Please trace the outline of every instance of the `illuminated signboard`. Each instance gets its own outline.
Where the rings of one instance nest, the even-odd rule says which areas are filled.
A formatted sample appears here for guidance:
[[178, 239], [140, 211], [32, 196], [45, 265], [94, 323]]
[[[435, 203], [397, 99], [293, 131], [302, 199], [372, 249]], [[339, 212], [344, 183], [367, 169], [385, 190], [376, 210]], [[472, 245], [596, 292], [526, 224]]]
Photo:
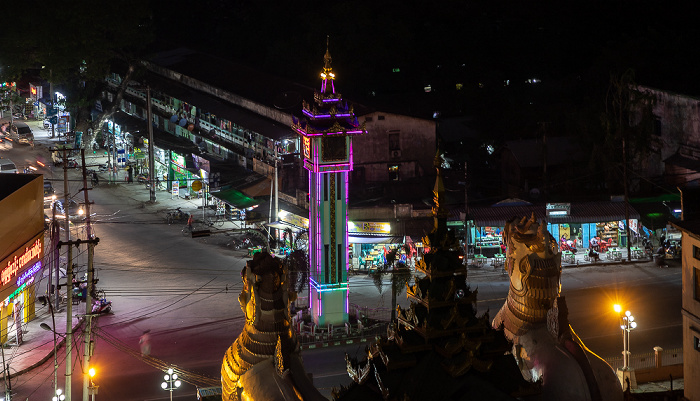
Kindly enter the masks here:
[[278, 215], [279, 220], [295, 226], [303, 228], [308, 230], [309, 224], [309, 219], [281, 210]]
[[303, 153], [305, 158], [307, 159], [311, 159], [311, 141], [310, 137], [302, 136], [303, 144]]
[[43, 249], [43, 232], [35, 237], [23, 247], [20, 248], [3, 260], [0, 265], [0, 280], [2, 287], [0, 294], [0, 301], [4, 300], [13, 293], [20, 288], [25, 287], [33, 282], [34, 276], [42, 269]]
[[387, 222], [348, 222], [348, 233], [374, 234], [390, 234], [391, 230], [391, 225]]
[[569, 216], [571, 207], [570, 203], [546, 203], [546, 212], [548, 217], [562, 217]]

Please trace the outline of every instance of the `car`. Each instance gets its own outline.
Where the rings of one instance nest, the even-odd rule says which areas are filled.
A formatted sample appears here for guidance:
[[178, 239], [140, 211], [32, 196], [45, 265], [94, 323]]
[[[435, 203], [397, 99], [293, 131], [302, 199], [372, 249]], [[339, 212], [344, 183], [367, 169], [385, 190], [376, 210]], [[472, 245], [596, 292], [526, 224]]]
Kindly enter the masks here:
[[16, 165], [9, 159], [4, 158], [0, 158], [0, 173], [18, 173], [18, 171]]
[[29, 127], [19, 127], [18, 130], [18, 142], [24, 144], [32, 144], [34, 141], [34, 137], [33, 133]]
[[[69, 221], [81, 221], [85, 218], [85, 214], [83, 209], [76, 201], [71, 199], [68, 203]], [[59, 219], [65, 219], [65, 215], [64, 200], [55, 200], [51, 205], [51, 209], [55, 204], [56, 210], [56, 217]]]
[[49, 181], [44, 181], [44, 208], [50, 208], [52, 203], [57, 199], [54, 188], [53, 187], [51, 182]]

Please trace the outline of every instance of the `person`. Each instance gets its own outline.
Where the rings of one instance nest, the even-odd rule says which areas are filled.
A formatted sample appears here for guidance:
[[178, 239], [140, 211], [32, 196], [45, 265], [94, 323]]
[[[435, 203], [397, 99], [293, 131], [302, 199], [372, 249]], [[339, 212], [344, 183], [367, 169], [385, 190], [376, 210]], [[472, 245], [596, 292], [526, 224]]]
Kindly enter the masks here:
[[598, 237], [592, 237], [589, 242], [590, 242], [590, 248], [593, 250], [597, 251], [599, 246], [599, 241]]
[[193, 228], [193, 219], [194, 219], [192, 214], [190, 214], [187, 221], [187, 226], [189, 231], [192, 232]]
[[127, 166], [128, 176], [128, 183], [133, 183], [133, 167], [131, 166]]
[[93, 186], [95, 186], [99, 185], [99, 178], [96, 171], [93, 171], [92, 174], [92, 180]]
[[146, 356], [150, 355], [151, 350], [150, 337], [150, 330], [145, 330], [139, 340], [140, 348], [142, 356]]
[[589, 251], [588, 255], [591, 261], [595, 262], [599, 260], [599, 254], [592, 248], [590, 248]]

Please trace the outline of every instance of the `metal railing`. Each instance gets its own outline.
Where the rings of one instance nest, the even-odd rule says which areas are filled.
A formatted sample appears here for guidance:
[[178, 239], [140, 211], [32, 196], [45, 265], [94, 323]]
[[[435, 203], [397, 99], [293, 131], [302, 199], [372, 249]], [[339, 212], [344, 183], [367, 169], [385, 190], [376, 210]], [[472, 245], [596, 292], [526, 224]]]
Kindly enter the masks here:
[[[655, 352], [649, 352], [645, 353], [631, 353], [629, 363], [630, 367], [635, 369], [652, 368], [656, 366]], [[676, 349], [663, 350], [662, 355], [662, 366], [674, 365], [683, 363], [683, 348], [674, 348]], [[617, 368], [622, 367], [623, 361], [621, 356], [604, 358], [613, 368]]]

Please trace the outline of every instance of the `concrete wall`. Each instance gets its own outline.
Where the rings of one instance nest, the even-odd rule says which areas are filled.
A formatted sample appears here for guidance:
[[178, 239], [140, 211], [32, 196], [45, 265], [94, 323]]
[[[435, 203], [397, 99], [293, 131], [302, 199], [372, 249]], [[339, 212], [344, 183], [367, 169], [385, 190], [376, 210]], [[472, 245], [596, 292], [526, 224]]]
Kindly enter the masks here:
[[[382, 112], [375, 112], [358, 117], [359, 123], [365, 122], [368, 134], [353, 137], [353, 152], [355, 169], [363, 168], [365, 182], [380, 182], [389, 180], [388, 166], [394, 164], [400, 165], [400, 180], [432, 174], [433, 170], [432, 162], [436, 151], [436, 126], [435, 121]], [[391, 145], [390, 140], [393, 134], [398, 134], [398, 143]]]
[[[657, 121], [655, 131], [650, 144], [651, 150], [649, 157], [639, 161], [645, 164], [644, 167], [648, 176], [660, 176], [666, 171], [663, 161], [678, 152], [685, 156], [700, 160], [700, 99], [688, 96], [642, 86], [637, 86], [639, 91], [653, 98], [652, 112]], [[638, 114], [632, 122], [633, 125], [641, 118]]]
[[693, 248], [700, 247], [700, 237], [684, 231], [682, 238], [682, 301], [683, 333], [683, 355], [684, 377], [697, 379], [693, 380], [685, 380], [684, 389], [685, 397], [691, 400], [700, 400], [700, 380], [697, 380], [700, 376], [700, 350], [695, 349], [696, 338], [700, 339], [700, 294], [696, 294], [695, 282], [700, 279], [700, 261], [694, 257]]

